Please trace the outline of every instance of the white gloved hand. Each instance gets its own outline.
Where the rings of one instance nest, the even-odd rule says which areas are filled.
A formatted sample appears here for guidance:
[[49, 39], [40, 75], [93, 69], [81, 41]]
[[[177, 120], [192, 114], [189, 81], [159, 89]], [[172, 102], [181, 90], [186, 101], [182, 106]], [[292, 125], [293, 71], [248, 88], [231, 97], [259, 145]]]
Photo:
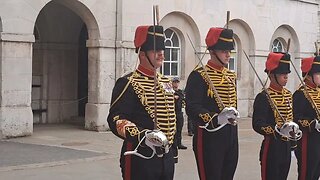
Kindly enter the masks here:
[[169, 142], [166, 136], [162, 131], [158, 130], [147, 130], [145, 134], [145, 144], [149, 147], [156, 153], [158, 157], [162, 157], [164, 153], [165, 154], [169, 152]]
[[319, 133], [320, 131], [320, 125], [319, 120], [316, 119], [315, 122], [316, 120], [315, 124], [315, 128]]
[[278, 128], [277, 126], [275, 127], [278, 133], [283, 136], [289, 138], [291, 140], [299, 140], [302, 136], [302, 132], [299, 128], [298, 124], [294, 123], [296, 122], [291, 121], [289, 122], [285, 122], [282, 126], [278, 132]]
[[219, 114], [217, 118], [218, 120], [218, 124], [222, 125], [223, 124], [229, 124], [236, 125], [237, 123], [236, 119], [240, 118], [240, 115], [238, 110], [233, 107], [225, 107]]

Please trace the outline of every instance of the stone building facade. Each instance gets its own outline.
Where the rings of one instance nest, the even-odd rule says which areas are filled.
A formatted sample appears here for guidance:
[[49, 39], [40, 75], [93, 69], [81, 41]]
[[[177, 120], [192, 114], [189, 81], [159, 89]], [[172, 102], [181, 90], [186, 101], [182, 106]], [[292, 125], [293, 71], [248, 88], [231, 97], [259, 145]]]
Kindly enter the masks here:
[[[300, 58], [312, 55], [315, 50], [314, 42], [319, 40], [319, 1], [315, 0], [172, 0], [36, 0], [0, 0], [0, 73], [1, 77], [0, 86], [0, 138], [32, 135], [34, 124], [51, 123], [61, 123], [72, 120], [81, 121], [86, 129], [92, 130], [103, 131], [107, 129], [106, 117], [109, 109], [112, 89], [116, 79], [134, 69], [137, 62], [137, 56], [134, 51], [133, 41], [135, 29], [139, 25], [153, 24], [152, 6], [158, 4], [160, 9], [160, 23], [166, 30], [166, 61], [160, 72], [170, 76], [180, 76], [183, 87], [189, 74], [198, 63], [197, 55], [204, 56], [203, 64], [208, 58], [205, 49], [205, 37], [210, 27], [226, 27], [226, 12], [231, 11], [230, 21], [228, 27], [233, 29], [235, 34], [236, 49], [232, 53], [233, 58], [229, 68], [235, 71], [237, 75], [237, 80], [239, 109], [241, 116], [246, 117], [250, 116], [252, 112], [252, 104], [255, 96], [262, 88], [242, 51], [246, 51], [263, 80], [267, 78], [263, 71], [267, 54], [271, 51], [285, 51], [289, 37], [291, 42], [289, 51], [296, 66], [300, 68]], [[297, 76], [292, 72], [288, 88], [294, 92], [299, 83]]]

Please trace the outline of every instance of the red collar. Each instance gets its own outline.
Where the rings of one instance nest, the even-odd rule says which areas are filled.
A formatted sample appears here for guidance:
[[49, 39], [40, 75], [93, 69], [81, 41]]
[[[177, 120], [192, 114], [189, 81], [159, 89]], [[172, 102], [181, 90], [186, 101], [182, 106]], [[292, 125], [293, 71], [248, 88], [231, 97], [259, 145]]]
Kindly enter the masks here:
[[154, 77], [154, 71], [152, 69], [148, 69], [140, 65], [139, 65], [137, 69], [137, 71], [138, 71], [144, 75], [151, 77]]
[[306, 85], [311, 88], [314, 89], [317, 87], [314, 83], [309, 80], [306, 79], [305, 82]]
[[208, 66], [213, 69], [215, 70], [222, 71], [224, 67], [223, 65], [214, 63], [212, 60], [210, 60], [207, 62], [207, 66]]
[[281, 93], [283, 89], [283, 87], [278, 84], [275, 83], [271, 83], [269, 87], [269, 88], [273, 90]]

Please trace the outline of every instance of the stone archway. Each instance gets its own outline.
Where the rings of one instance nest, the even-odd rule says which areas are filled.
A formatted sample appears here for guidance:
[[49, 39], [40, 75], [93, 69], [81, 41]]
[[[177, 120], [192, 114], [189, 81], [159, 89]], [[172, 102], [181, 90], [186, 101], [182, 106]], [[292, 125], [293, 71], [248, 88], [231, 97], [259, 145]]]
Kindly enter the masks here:
[[[52, 0], [43, 7], [38, 16], [34, 28], [35, 42], [33, 50], [33, 66], [32, 99], [32, 106], [34, 117], [34, 123], [60, 123], [71, 122], [83, 125], [85, 124], [85, 108], [88, 101], [88, 91], [91, 82], [89, 78], [89, 62], [96, 61], [98, 54], [89, 57], [88, 54], [93, 50], [87, 47], [87, 41], [99, 39], [100, 35], [98, 29], [97, 23], [93, 15], [87, 7], [78, 1], [70, 1]], [[92, 67], [91, 70], [95, 71]]]

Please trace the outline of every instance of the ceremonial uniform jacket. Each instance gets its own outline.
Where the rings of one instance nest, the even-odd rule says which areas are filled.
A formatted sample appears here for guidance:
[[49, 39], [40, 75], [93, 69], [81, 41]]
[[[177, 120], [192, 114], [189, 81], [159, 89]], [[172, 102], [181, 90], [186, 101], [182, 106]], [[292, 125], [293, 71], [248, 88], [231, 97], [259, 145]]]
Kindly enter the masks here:
[[300, 127], [303, 131], [313, 132], [316, 131], [314, 127], [315, 127], [315, 122], [317, 122], [313, 120], [318, 119], [319, 121], [320, 115], [320, 114], [318, 114], [319, 111], [314, 110], [316, 109], [320, 109], [320, 91], [318, 88], [309, 86], [309, 85], [304, 86], [306, 87], [302, 86], [294, 93], [294, 120]]
[[[205, 67], [206, 71], [201, 67], [196, 68], [189, 76], [186, 88], [186, 102], [187, 106], [186, 112], [197, 124], [202, 126], [211, 120], [211, 128], [218, 127], [217, 116], [223, 108], [223, 106], [228, 107], [233, 107], [237, 108], [236, 82], [236, 77], [235, 73], [231, 71], [224, 67], [218, 67], [214, 64], [209, 62]], [[218, 97], [216, 97], [214, 92], [212, 88], [210, 88], [210, 83], [213, 83], [223, 104], [219, 103]]]
[[[136, 71], [118, 79], [113, 90], [110, 110], [108, 118], [108, 121], [110, 128], [114, 134], [125, 140], [125, 143], [130, 142], [135, 144], [141, 140], [146, 130], [154, 130], [154, 119], [155, 115], [154, 106], [154, 78], [147, 75], [138, 69]], [[176, 117], [174, 109], [174, 92], [170, 80], [162, 75], [158, 74], [158, 83], [156, 88], [157, 118], [157, 128], [163, 132], [166, 135], [170, 145], [173, 144], [174, 136], [176, 129]]]
[[253, 119], [252, 124], [255, 131], [262, 135], [267, 136], [273, 136], [277, 138], [280, 138], [287, 141], [287, 138], [279, 136], [279, 134], [275, 132], [275, 127], [276, 123], [280, 129], [285, 121], [293, 121], [292, 102], [292, 95], [290, 91], [284, 88], [279, 90], [271, 85], [267, 90], [272, 100], [279, 111], [283, 119], [279, 116], [275, 109], [272, 108], [272, 105], [265, 91], [260, 92], [256, 97], [254, 102], [254, 106]]

